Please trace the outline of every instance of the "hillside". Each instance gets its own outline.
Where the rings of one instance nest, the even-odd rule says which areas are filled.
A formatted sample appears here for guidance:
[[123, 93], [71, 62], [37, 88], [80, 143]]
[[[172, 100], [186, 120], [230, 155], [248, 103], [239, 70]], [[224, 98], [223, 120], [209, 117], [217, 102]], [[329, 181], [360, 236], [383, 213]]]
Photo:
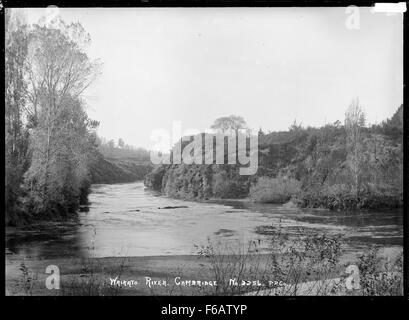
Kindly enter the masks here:
[[90, 167], [91, 183], [98, 184], [125, 183], [143, 180], [147, 173], [153, 170], [153, 166], [150, 160], [149, 153], [146, 149], [140, 148], [136, 148], [125, 143], [122, 138], [118, 140], [117, 144], [113, 139], [109, 140], [102, 137], [97, 137], [98, 154], [95, 158]]
[[142, 163], [139, 159], [127, 158], [105, 158], [101, 155], [96, 160], [90, 168], [91, 179], [91, 183], [96, 184], [100, 184], [123, 183], [132, 182], [144, 179], [145, 175], [153, 169], [153, 165], [146, 161]]
[[184, 199], [229, 198], [250, 197], [253, 201], [283, 203], [291, 200], [295, 205], [307, 207], [323, 207], [331, 209], [364, 209], [394, 208], [403, 206], [403, 106], [400, 107], [394, 115], [379, 125], [362, 126], [352, 145], [348, 129], [338, 121], [319, 128], [303, 128], [294, 124], [288, 131], [267, 133], [259, 132], [259, 155], [257, 175], [251, 176], [241, 176], [238, 172], [238, 166], [225, 164], [195, 165], [176, 164], [159, 166], [145, 177], [145, 186], [161, 191], [165, 195]]

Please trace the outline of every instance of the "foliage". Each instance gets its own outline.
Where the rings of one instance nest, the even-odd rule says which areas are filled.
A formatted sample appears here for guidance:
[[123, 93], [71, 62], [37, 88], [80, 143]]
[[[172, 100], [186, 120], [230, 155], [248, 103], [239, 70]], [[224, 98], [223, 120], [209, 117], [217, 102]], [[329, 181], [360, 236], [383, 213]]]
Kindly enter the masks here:
[[89, 170], [90, 164], [97, 155], [95, 130], [99, 123], [89, 118], [84, 110], [85, 104], [81, 95], [99, 73], [99, 63], [90, 60], [86, 53], [86, 47], [90, 41], [89, 36], [79, 23], [66, 24], [59, 17], [47, 25], [42, 22], [32, 25], [25, 24], [12, 9], [7, 9], [6, 50], [6, 215], [8, 224], [18, 224], [30, 220], [41, 218], [53, 219], [67, 216], [75, 211], [80, 203], [86, 201], [90, 183]]
[[[339, 261], [341, 254], [341, 240], [337, 237], [328, 237], [324, 235], [313, 234], [288, 241], [282, 236], [280, 226], [274, 235], [268, 254], [261, 254], [258, 242], [252, 241], [245, 246], [231, 247], [222, 247], [209, 241], [207, 246], [197, 246], [199, 255], [209, 260], [217, 285], [211, 295], [236, 295], [240, 294], [263, 295], [324, 295], [329, 294], [332, 287], [322, 280], [328, 279], [339, 273]], [[236, 285], [230, 284], [230, 279], [236, 280]]]
[[363, 149], [362, 142], [362, 129], [365, 124], [365, 115], [362, 108], [359, 104], [359, 100], [354, 100], [351, 104], [346, 113], [345, 118], [345, 127], [347, 144], [347, 164], [350, 168], [353, 178], [353, 190], [356, 195], [360, 186], [360, 173], [363, 162], [362, 153]]
[[240, 176], [238, 173], [238, 167], [226, 165], [220, 165], [213, 168], [213, 174], [211, 178], [212, 180], [212, 196], [219, 198], [238, 198], [243, 197], [247, 195], [249, 191], [249, 181], [248, 177], [244, 176]]
[[65, 208], [67, 212], [63, 212], [63, 214], [74, 212], [78, 208], [82, 188], [89, 178], [88, 168], [91, 161], [96, 152], [94, 138], [89, 132], [91, 128], [89, 120], [82, 108], [79, 101], [73, 101], [72, 104], [66, 104], [53, 125], [53, 136], [49, 135], [49, 128], [41, 120], [41, 111], [39, 125], [32, 131], [31, 140], [32, 158], [30, 167], [26, 174], [26, 183], [31, 196], [30, 206], [34, 213], [43, 214], [55, 210], [59, 211], [56, 206]]
[[214, 123], [211, 127], [212, 129], [219, 130], [224, 133], [229, 131], [236, 132], [240, 129], [245, 129], [247, 125], [246, 124], [245, 119], [240, 116], [235, 115], [231, 115], [229, 116], [217, 118]]
[[301, 187], [301, 183], [297, 179], [276, 178], [260, 177], [256, 183], [251, 186], [249, 195], [252, 200], [257, 202], [274, 203], [284, 203], [290, 200], [292, 197], [296, 197], [300, 191]]
[[29, 136], [27, 128], [24, 127], [22, 118], [25, 109], [26, 99], [25, 93], [27, 86], [24, 77], [27, 67], [27, 46], [28, 32], [21, 16], [14, 14], [10, 11], [6, 9], [5, 14], [6, 37], [5, 42], [5, 195], [6, 223], [17, 224], [21, 217], [21, 213], [19, 209], [19, 197], [22, 192], [21, 187], [23, 180], [23, 176], [29, 165], [28, 138]]
[[[223, 197], [242, 197], [247, 195], [255, 201], [270, 202], [286, 202], [293, 196], [294, 202], [302, 206], [327, 208], [335, 210], [376, 209], [383, 208], [398, 208], [403, 206], [403, 144], [402, 140], [403, 110], [402, 105], [391, 118], [378, 125], [369, 127], [365, 126], [365, 114], [358, 100], [354, 100], [347, 111], [344, 125], [339, 121], [317, 128], [303, 127], [295, 122], [288, 131], [274, 132], [259, 135], [258, 173], [253, 177], [241, 177], [235, 165], [223, 165], [211, 164], [206, 179], [206, 196]], [[152, 172], [146, 180], [148, 187], [154, 179], [162, 180], [162, 184], [156, 182], [157, 190], [165, 191], [167, 195], [179, 195], [179, 190], [202, 189], [193, 177], [202, 175], [200, 166], [193, 166], [189, 169], [185, 168], [179, 170], [177, 165], [172, 166], [164, 166], [156, 171], [159, 175]], [[288, 181], [299, 181], [299, 188], [297, 183], [291, 185], [294, 190], [287, 191], [288, 182], [283, 184], [283, 177]], [[196, 198], [201, 192], [181, 192], [187, 197]], [[188, 178], [181, 177], [181, 172], [188, 172]], [[190, 186], [191, 182], [197, 186]]]
[[143, 148], [136, 148], [130, 145], [126, 144], [122, 138], [118, 139], [117, 145], [115, 145], [115, 141], [112, 139], [110, 140], [100, 137], [97, 138], [98, 150], [104, 157], [109, 159], [114, 158], [120, 158], [124, 159], [125, 158], [129, 159], [131, 158], [138, 161], [142, 163], [147, 163], [150, 159], [149, 152]]
[[246, 176], [239, 175], [237, 166], [229, 165], [188, 165], [182, 164], [178, 165], [157, 166], [152, 172], [146, 175], [144, 182], [146, 186], [155, 190], [160, 191], [169, 196], [178, 198], [189, 199], [195, 198], [202, 199], [208, 199], [212, 197], [223, 198], [231, 198], [244, 197], [249, 193], [250, 179]]
[[[273, 239], [267, 253], [262, 253], [259, 243], [252, 241], [246, 246], [239, 245], [235, 247], [223, 247], [209, 240], [208, 245], [196, 246], [199, 256], [208, 259], [217, 284], [209, 294], [216, 295], [282, 295], [287, 296], [326, 295], [345, 295], [384, 296], [391, 295], [400, 297], [403, 293], [403, 254], [392, 260], [383, 258], [376, 247], [358, 257], [358, 261], [342, 262], [341, 258], [343, 251], [344, 244], [339, 236], [335, 237], [322, 234], [314, 233], [289, 239], [283, 236], [281, 227], [273, 227]], [[346, 287], [346, 279], [349, 275], [344, 269], [352, 263], [358, 266], [360, 288], [353, 290]], [[236, 285], [232, 285], [230, 280], [234, 278]]]
[[386, 295], [398, 296], [403, 294], [403, 254], [400, 254], [393, 262], [389, 261], [385, 261], [385, 259], [380, 257], [379, 252], [379, 248], [374, 247], [367, 253], [363, 254], [359, 257], [358, 266], [360, 274], [360, 285], [362, 289], [362, 294], [370, 296], [388, 296]]

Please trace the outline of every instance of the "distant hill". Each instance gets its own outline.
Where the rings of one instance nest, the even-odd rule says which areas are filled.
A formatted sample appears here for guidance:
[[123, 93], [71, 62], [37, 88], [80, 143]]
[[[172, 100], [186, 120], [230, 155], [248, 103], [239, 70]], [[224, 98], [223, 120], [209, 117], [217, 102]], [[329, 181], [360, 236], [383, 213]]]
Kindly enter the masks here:
[[153, 166], [150, 161], [149, 152], [143, 148], [136, 148], [126, 144], [121, 138], [116, 144], [114, 140], [108, 140], [98, 136], [97, 141], [99, 154], [93, 162], [90, 169], [91, 179], [91, 183], [98, 184], [124, 183], [142, 180], [149, 172], [153, 170]]
[[90, 169], [91, 177], [91, 183], [96, 184], [126, 183], [141, 180], [153, 169], [153, 165], [147, 161], [143, 162], [137, 159], [127, 158], [105, 158], [101, 155], [93, 164]]

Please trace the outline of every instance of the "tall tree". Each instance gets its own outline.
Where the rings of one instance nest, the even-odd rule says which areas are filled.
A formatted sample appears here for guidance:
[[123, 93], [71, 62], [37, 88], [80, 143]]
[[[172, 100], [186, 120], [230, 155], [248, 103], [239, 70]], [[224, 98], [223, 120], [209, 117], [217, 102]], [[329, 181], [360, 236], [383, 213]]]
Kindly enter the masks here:
[[347, 148], [347, 162], [352, 174], [353, 180], [353, 191], [356, 196], [359, 190], [360, 180], [360, 174], [363, 156], [363, 134], [362, 130], [365, 125], [365, 114], [360, 104], [358, 99], [354, 99], [351, 103], [345, 115], [345, 125]]
[[89, 38], [82, 26], [78, 23], [68, 25], [59, 19], [49, 26], [42, 25], [35, 25], [31, 31], [28, 55], [30, 65], [28, 81], [30, 119], [32, 128], [31, 133], [32, 164], [27, 174], [27, 182], [31, 191], [35, 196], [35, 211], [44, 212], [57, 204], [71, 206], [71, 200], [76, 201], [78, 197], [78, 192], [81, 179], [80, 171], [86, 167], [83, 162], [79, 161], [79, 157], [86, 157], [92, 150], [92, 143], [85, 149], [84, 144], [90, 143], [89, 130], [96, 124], [86, 117], [81, 96], [84, 91], [90, 84], [98, 72], [98, 64], [90, 60], [85, 51], [85, 46], [89, 42]]
[[120, 148], [124, 148], [125, 147], [125, 143], [123, 139], [121, 138], [119, 138], [118, 141], [118, 147]]
[[27, 68], [27, 45], [28, 37], [27, 28], [24, 22], [24, 17], [18, 14], [10, 8], [5, 11], [5, 119], [5, 166], [6, 164], [5, 176], [6, 221], [13, 220], [16, 208], [15, 207], [20, 191], [20, 187], [23, 179], [23, 175], [27, 168], [28, 163], [27, 158], [28, 134], [23, 124], [22, 118], [24, 111], [26, 99], [26, 91], [27, 87], [24, 79]]
[[211, 127], [212, 129], [219, 130], [224, 133], [230, 131], [236, 132], [240, 129], [244, 129], [248, 126], [247, 125], [244, 119], [240, 116], [235, 115], [231, 115], [226, 117], [221, 117], [215, 120], [214, 124]]

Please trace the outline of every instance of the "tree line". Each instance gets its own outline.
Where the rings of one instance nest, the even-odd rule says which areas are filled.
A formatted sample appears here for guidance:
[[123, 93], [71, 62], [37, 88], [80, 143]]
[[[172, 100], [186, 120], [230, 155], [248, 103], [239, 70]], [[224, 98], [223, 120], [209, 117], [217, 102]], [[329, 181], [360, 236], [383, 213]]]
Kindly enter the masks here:
[[141, 162], [150, 162], [149, 151], [145, 149], [140, 147], [138, 148], [128, 144], [121, 138], [118, 139], [116, 143], [114, 139], [107, 139], [103, 137], [97, 136], [97, 143], [99, 152], [106, 158], [110, 159], [115, 158], [132, 159], [137, 160]]

